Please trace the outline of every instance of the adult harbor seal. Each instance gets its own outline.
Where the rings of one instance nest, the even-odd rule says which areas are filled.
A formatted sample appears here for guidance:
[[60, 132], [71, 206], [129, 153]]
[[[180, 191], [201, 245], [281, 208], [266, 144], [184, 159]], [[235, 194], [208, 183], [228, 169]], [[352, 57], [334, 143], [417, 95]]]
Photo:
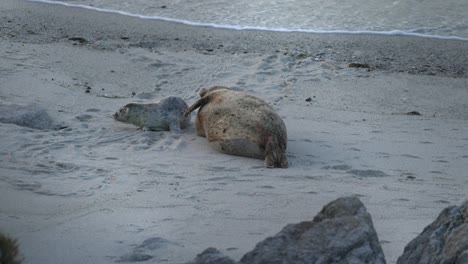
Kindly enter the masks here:
[[130, 103], [122, 107], [113, 115], [114, 119], [121, 122], [128, 123], [138, 126], [141, 130], [164, 131], [170, 131], [175, 134], [180, 133], [181, 129], [187, 127], [190, 122], [190, 116], [185, 116], [184, 113], [187, 110], [188, 106], [184, 100], [178, 97], [171, 96], [164, 98], [157, 102], [148, 104]]
[[189, 116], [192, 111], [199, 108], [196, 120], [196, 124], [197, 134], [202, 137], [206, 137], [211, 146], [220, 151], [227, 154], [263, 159], [266, 167], [271, 168], [277, 167], [288, 168], [288, 162], [286, 154], [287, 144], [287, 132], [285, 124], [279, 115], [264, 101], [254, 96], [241, 92], [232, 90], [226, 87], [216, 86], [208, 89], [204, 88], [200, 90], [199, 94], [201, 98], [186, 110], [185, 116]]

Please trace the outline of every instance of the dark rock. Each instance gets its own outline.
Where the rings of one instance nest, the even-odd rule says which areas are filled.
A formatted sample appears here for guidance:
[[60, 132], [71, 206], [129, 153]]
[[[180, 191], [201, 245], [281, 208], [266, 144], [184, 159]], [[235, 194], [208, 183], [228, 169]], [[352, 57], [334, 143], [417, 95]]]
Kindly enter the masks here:
[[30, 105], [19, 105], [13, 104], [11, 105], [0, 105], [0, 123], [8, 123], [15, 124], [19, 126], [27, 127], [35, 129], [48, 130], [57, 130], [66, 126], [56, 122], [49, 114], [46, 109], [34, 104]]
[[214, 248], [208, 248], [200, 254], [191, 262], [187, 263], [188, 264], [235, 264], [236, 262], [228, 257], [224, 255], [216, 249]]
[[435, 221], [425, 228], [421, 234], [414, 239], [405, 247], [403, 255], [398, 258], [397, 264], [434, 264], [438, 263], [445, 264], [464, 264], [468, 263], [468, 200], [458, 207], [452, 206], [447, 208], [442, 211]]
[[91, 89], [92, 89], [89, 85], [85, 85], [86, 89], [85, 88], [85, 93], [91, 93]]
[[312, 99], [313, 98], [309, 97], [304, 101], [309, 102], [313, 101], [312, 100]]
[[171, 244], [175, 244], [163, 238], [159, 237], [153, 237], [145, 240], [139, 245], [135, 248], [138, 250], [155, 250], [167, 247], [167, 245]]
[[385, 263], [384, 256], [369, 213], [359, 199], [355, 197], [345, 197], [336, 200], [325, 206], [319, 214], [311, 221], [287, 225], [280, 233], [257, 244], [256, 248], [242, 257], [240, 263], [248, 264], [267, 263], [271, 264], [282, 263], [294, 264], [319, 263], [370, 263], [374, 264]]
[[369, 64], [365, 63], [350, 63], [348, 66], [348, 67], [353, 68], [362, 68], [369, 69], [372, 67]]
[[79, 37], [69, 37], [68, 39], [71, 41], [76, 41], [82, 44], [84, 44], [88, 42], [85, 38]]
[[409, 111], [411, 112], [407, 112], [406, 115], [422, 116], [421, 115], [421, 113], [417, 111]]
[[115, 262], [140, 262], [149, 260], [153, 258], [153, 256], [146, 254], [138, 252], [134, 252], [132, 253], [123, 255]]
[[130, 253], [125, 254], [119, 257], [115, 262], [139, 262], [146, 261], [152, 259], [152, 261], [159, 263], [166, 260], [160, 259], [158, 257], [162, 251], [166, 250], [171, 247], [181, 248], [179, 247], [181, 246], [168, 240], [160, 237], [152, 237], [145, 240], [140, 244], [134, 246]]

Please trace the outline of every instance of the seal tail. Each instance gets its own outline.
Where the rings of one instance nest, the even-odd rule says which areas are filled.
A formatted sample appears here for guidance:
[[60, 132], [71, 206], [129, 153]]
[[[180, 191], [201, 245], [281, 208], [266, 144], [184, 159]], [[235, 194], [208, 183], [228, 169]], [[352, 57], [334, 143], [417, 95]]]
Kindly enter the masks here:
[[270, 136], [265, 147], [265, 159], [264, 161], [265, 167], [269, 168], [273, 168], [277, 167], [282, 168], [287, 168], [288, 166], [288, 160], [286, 154], [285, 155], [286, 149], [285, 144], [280, 144], [280, 143], [276, 137], [272, 136]]

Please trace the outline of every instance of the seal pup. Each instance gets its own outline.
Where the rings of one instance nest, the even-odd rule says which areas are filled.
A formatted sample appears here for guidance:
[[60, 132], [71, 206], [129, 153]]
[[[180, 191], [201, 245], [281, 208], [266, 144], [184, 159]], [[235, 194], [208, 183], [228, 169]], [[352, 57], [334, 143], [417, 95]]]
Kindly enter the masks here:
[[170, 131], [174, 134], [179, 134], [181, 130], [189, 125], [190, 121], [190, 116], [185, 116], [184, 114], [188, 107], [188, 106], [184, 100], [178, 97], [171, 96], [162, 99], [155, 103], [144, 104], [134, 103], [130, 103], [122, 107], [113, 115], [114, 119], [121, 122], [128, 123], [138, 126], [141, 130], [162, 131]]
[[210, 88], [204, 88], [200, 90], [199, 94], [201, 98], [186, 110], [185, 116], [189, 116], [192, 111], [199, 108], [195, 121], [196, 125], [197, 135], [202, 137], [206, 137], [212, 147], [224, 153], [234, 155], [260, 159], [264, 159], [264, 163], [265, 167], [270, 168], [278, 167], [285, 168], [289, 167], [286, 153], [287, 145], [287, 131], [284, 123], [280, 116], [276, 113], [272, 107], [262, 100], [254, 96], [241, 92], [232, 90], [226, 87], [218, 86]]

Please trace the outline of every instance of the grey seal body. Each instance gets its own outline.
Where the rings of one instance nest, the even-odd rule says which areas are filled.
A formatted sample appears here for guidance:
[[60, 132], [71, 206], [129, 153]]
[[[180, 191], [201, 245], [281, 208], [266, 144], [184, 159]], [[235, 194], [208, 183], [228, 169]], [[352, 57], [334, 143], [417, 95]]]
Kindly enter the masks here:
[[190, 116], [185, 116], [184, 113], [187, 110], [188, 106], [184, 100], [179, 97], [170, 96], [172, 97], [166, 97], [155, 103], [144, 104], [136, 103], [130, 103], [122, 107], [113, 115], [114, 119], [121, 122], [133, 124], [143, 130], [160, 131], [170, 131], [176, 134], [180, 133], [182, 129], [188, 126], [190, 122]]
[[241, 92], [232, 90], [226, 87], [217, 86], [207, 89], [202, 89], [199, 94], [202, 97], [188, 109], [185, 115], [189, 116], [192, 111], [199, 108], [196, 119], [196, 127], [198, 136], [206, 137], [212, 147], [224, 153], [234, 155], [262, 159], [264, 159], [265, 166], [269, 168], [279, 167], [284, 168], [288, 167], [288, 162], [286, 153], [287, 145], [287, 133], [285, 124], [279, 115], [264, 101], [254, 96]]

